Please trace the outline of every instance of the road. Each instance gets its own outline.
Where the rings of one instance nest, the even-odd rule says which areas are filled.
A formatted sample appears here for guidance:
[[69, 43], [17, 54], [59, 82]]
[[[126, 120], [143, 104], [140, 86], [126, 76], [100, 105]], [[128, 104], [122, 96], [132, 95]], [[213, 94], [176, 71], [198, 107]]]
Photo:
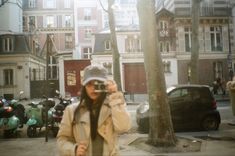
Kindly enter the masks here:
[[[231, 107], [229, 101], [221, 101], [216, 103], [218, 107], [217, 107], [219, 111], [221, 116], [221, 120], [222, 122], [220, 126], [219, 130], [230, 129], [235, 127], [227, 124], [234, 122], [235, 122], [235, 118], [232, 113]], [[136, 132], [137, 128], [136, 118], [135, 117], [137, 105], [127, 105], [127, 109], [131, 116], [132, 122], [132, 132]], [[27, 126], [24, 126], [23, 129], [19, 129], [18, 137], [23, 138], [27, 138], [26, 132]], [[39, 136], [43, 137], [45, 133], [44, 129], [42, 129], [39, 135]], [[0, 131], [0, 139], [3, 138], [3, 133], [4, 132]], [[49, 135], [51, 135], [50, 133], [49, 131]]]
[[[18, 138], [6, 139], [5, 140], [2, 136], [2, 132], [0, 135], [0, 150], [1, 156], [9, 156], [13, 155], [22, 156], [32, 156], [30, 155], [39, 156], [45, 155], [50, 156], [55, 156], [58, 150], [57, 149], [55, 145], [55, 143], [56, 139], [53, 137], [51, 133], [49, 133], [48, 142], [45, 142], [45, 131], [43, 128], [38, 138], [28, 138], [26, 134], [26, 132], [27, 126], [23, 126], [25, 127], [20, 131], [19, 130], [19, 134]], [[222, 119], [222, 123], [218, 131], [209, 132], [179, 133], [175, 133], [179, 136], [186, 136], [184, 135], [193, 136], [208, 136], [227, 133], [226, 134], [226, 136], [231, 136], [231, 134], [229, 134], [234, 132], [235, 126], [232, 126], [228, 124], [234, 117], [230, 108], [230, 106], [228, 102], [222, 102], [218, 103], [218, 110], [220, 111]], [[127, 109], [130, 113], [132, 118], [132, 132], [136, 132], [137, 126], [136, 122], [135, 121], [135, 113], [137, 106], [138, 105], [129, 105], [128, 104]], [[127, 136], [121, 137], [120, 140], [122, 147], [121, 152], [128, 152], [124, 149], [128, 147], [124, 146], [129, 142], [135, 138], [137, 133], [133, 133], [133, 137], [132, 134], [131, 134]], [[220, 141], [219, 143], [218, 141], [211, 147], [215, 148], [219, 148], [222, 149], [220, 145], [224, 143], [224, 141]], [[233, 144], [230, 140], [230, 142], [225, 142], [226, 144], [222, 146], [225, 147], [231, 147], [231, 149], [235, 149], [233, 148]], [[206, 147], [209, 148], [209, 142]], [[229, 137], [225, 137], [226, 140]], [[143, 154], [139, 153], [137, 154], [141, 155]], [[133, 154], [136, 155], [137, 153]], [[205, 146], [202, 147], [205, 148]], [[139, 134], [142, 135], [144, 134]], [[230, 152], [233, 153], [235, 152]]]

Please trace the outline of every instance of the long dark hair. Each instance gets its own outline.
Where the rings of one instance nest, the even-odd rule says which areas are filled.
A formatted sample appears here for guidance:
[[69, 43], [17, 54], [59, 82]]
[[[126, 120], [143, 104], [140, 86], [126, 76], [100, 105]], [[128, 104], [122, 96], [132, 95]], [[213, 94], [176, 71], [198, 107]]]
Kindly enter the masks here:
[[97, 113], [96, 117], [92, 116], [92, 107], [94, 104], [93, 105], [93, 100], [89, 97], [86, 91], [86, 90], [85, 86], [82, 86], [80, 94], [80, 102], [76, 109], [75, 108], [73, 120], [73, 125], [75, 122], [75, 118], [79, 112], [80, 108], [84, 106], [88, 109], [90, 113], [91, 129], [91, 138], [94, 139], [95, 139], [95, 138], [97, 134], [98, 120], [100, 109], [106, 97], [106, 93], [105, 92], [101, 92], [101, 93], [97, 100], [95, 104], [96, 105], [98, 106], [98, 115]]

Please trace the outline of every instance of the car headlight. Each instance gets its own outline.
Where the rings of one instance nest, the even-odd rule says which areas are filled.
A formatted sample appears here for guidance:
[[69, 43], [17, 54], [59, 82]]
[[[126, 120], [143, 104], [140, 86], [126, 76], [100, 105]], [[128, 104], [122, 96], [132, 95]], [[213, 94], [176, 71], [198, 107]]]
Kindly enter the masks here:
[[149, 107], [150, 106], [145, 104], [141, 106], [139, 110], [139, 111], [141, 114], [147, 112], [149, 108]]

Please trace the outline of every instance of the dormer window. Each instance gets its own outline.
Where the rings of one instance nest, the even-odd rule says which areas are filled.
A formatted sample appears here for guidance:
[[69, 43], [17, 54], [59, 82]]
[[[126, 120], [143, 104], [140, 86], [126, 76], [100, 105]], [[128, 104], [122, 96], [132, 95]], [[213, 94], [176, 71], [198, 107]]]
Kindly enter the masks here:
[[160, 30], [160, 36], [163, 37], [168, 36], [168, 27], [169, 29], [168, 22], [166, 21], [161, 21], [159, 22]]
[[111, 50], [111, 44], [110, 40], [106, 40], [105, 43], [105, 50]]
[[7, 37], [3, 39], [3, 51], [5, 52], [9, 52], [13, 51], [13, 39], [9, 37]]

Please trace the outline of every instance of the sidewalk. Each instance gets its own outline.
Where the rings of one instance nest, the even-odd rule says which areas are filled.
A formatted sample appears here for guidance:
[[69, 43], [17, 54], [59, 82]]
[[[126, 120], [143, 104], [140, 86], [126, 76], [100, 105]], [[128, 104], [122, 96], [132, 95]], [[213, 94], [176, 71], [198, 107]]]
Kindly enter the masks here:
[[214, 95], [215, 100], [218, 101], [229, 101], [230, 99], [229, 95], [227, 94], [224, 95], [220, 94], [218, 95]]
[[[120, 151], [121, 156], [180, 156], [230, 156], [234, 155], [235, 151], [235, 128], [219, 132], [196, 132], [180, 133], [176, 133], [176, 137], [182, 137], [189, 138], [193, 141], [201, 142], [201, 147], [199, 152], [189, 152], [181, 153], [183, 152], [161, 153], [152, 153], [129, 145], [138, 138], [143, 137], [147, 137], [147, 134], [142, 134], [136, 133], [124, 134], [119, 137]], [[30, 138], [4, 139], [0, 139], [0, 150], [1, 156], [10, 156], [14, 155], [21, 156], [54, 156], [58, 155], [56, 145], [56, 139], [49, 137], [48, 142], [45, 142], [45, 138], [36, 138], [32, 139]]]

